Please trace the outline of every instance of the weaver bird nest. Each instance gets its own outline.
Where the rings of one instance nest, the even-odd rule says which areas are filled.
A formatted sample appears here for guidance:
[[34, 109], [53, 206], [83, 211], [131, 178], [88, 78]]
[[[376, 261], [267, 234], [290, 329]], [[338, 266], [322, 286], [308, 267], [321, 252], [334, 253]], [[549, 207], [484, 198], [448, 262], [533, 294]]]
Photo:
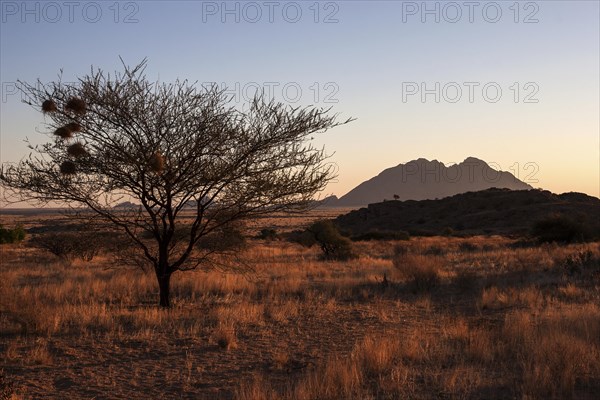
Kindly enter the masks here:
[[66, 111], [71, 111], [77, 114], [84, 114], [86, 111], [86, 103], [82, 100], [78, 98], [73, 98], [69, 99], [65, 106]]
[[157, 150], [150, 158], [148, 162], [148, 164], [150, 168], [153, 172], [160, 173], [164, 170], [165, 164], [165, 159], [163, 155], [159, 152]]
[[62, 162], [60, 166], [60, 172], [66, 175], [71, 175], [75, 174], [77, 170], [76, 165], [74, 162], [70, 161], [66, 161]]
[[88, 153], [87, 152], [82, 144], [78, 142], [71, 145], [67, 147], [67, 153], [72, 156], [77, 158], [80, 157], [84, 156]]
[[76, 122], [71, 122], [64, 127], [66, 127], [72, 132], [80, 132], [82, 128], [80, 124]]
[[57, 111], [57, 107], [55, 102], [52, 100], [45, 100], [42, 104], [42, 110], [44, 113]]
[[54, 134], [57, 136], [58, 136], [63, 139], [73, 138], [73, 131], [66, 125], [55, 130]]

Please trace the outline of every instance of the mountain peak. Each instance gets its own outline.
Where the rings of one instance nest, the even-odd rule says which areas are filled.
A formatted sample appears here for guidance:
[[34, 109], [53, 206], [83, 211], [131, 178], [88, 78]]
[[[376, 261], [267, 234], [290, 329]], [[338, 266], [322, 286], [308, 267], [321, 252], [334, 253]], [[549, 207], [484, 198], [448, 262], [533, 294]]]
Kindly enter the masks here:
[[420, 158], [386, 169], [376, 176], [364, 182], [339, 199], [334, 205], [339, 206], [361, 206], [393, 199], [406, 200], [421, 200], [442, 198], [462, 193], [484, 190], [495, 187], [516, 190], [530, 190], [531, 186], [521, 181], [508, 172], [494, 170], [483, 160], [470, 156], [461, 163], [447, 166], [435, 159], [430, 161], [424, 158]]
[[471, 157], [467, 157], [462, 163], [484, 163], [486, 162], [482, 160], [475, 157], [469, 156]]
[[[433, 164], [440, 163], [439, 161], [435, 159], [429, 160], [425, 158], [419, 158], [416, 160], [410, 161], [407, 163], [405, 164], [412, 163], [422, 163]], [[399, 164], [402, 165], [406, 165], [404, 164]]]

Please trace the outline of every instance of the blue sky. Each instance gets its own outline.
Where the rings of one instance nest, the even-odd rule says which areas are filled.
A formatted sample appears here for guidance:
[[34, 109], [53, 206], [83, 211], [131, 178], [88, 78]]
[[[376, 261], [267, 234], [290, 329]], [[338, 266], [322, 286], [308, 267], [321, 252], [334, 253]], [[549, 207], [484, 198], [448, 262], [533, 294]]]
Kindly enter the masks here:
[[577, 191], [600, 196], [599, 56], [599, 1], [476, 2], [420, 2], [392, 1], [204, 2], [200, 1], [72, 2], [25, 2], [1, 1], [0, 64], [2, 87], [0, 139], [2, 162], [18, 160], [28, 153], [22, 139], [47, 140], [36, 132], [44, 117], [21, 102], [12, 85], [14, 81], [54, 80], [62, 67], [67, 81], [88, 72], [91, 65], [110, 71], [120, 68], [119, 55], [130, 65], [149, 58], [148, 76], [165, 81], [181, 78], [202, 82], [216, 82], [231, 87], [239, 106], [256, 87], [272, 90], [275, 97], [294, 105], [330, 106], [343, 117], [356, 117], [357, 121], [315, 137], [316, 145], [324, 145], [339, 168], [339, 179], [326, 190], [339, 196], [386, 168], [421, 157], [452, 163], [474, 155], [533, 184], [555, 192]]

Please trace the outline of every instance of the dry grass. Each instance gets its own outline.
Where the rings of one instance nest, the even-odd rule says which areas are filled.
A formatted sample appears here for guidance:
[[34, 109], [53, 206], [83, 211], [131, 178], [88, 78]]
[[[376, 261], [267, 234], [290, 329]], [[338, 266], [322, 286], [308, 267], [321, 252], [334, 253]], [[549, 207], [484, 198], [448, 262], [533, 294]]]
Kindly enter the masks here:
[[412, 285], [415, 291], [421, 292], [431, 290], [439, 284], [440, 278], [440, 271], [442, 268], [442, 257], [436, 255], [412, 254], [404, 253], [406, 254], [399, 253], [394, 256], [393, 263], [398, 275], [401, 279], [408, 280]]
[[[509, 239], [496, 237], [463, 239], [443, 237], [415, 239], [404, 243], [382, 242], [354, 243], [359, 259], [343, 262], [320, 262], [317, 249], [306, 249], [284, 242], [255, 241], [242, 254], [257, 272], [248, 276], [203, 270], [173, 276], [173, 308], [167, 311], [156, 308], [157, 292], [155, 277], [138, 270], [115, 269], [110, 254], [95, 258], [93, 263], [75, 262], [69, 265], [25, 245], [2, 247], [2, 279], [0, 289], [0, 369], [14, 388], [13, 398], [126, 398], [301, 399], [492, 398], [592, 398], [600, 389], [600, 246], [596, 244], [511, 249]], [[390, 282], [381, 284], [385, 273]], [[393, 250], [399, 244], [406, 250]]]
[[236, 348], [237, 346], [236, 327], [232, 324], [228, 324], [220, 323], [213, 333], [212, 340], [216, 344], [221, 348], [227, 350]]

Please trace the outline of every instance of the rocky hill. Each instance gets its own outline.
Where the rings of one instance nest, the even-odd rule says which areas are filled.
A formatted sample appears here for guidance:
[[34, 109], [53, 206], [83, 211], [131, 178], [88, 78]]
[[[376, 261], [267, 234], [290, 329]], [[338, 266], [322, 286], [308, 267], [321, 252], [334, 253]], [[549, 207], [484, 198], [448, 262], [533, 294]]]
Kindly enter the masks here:
[[506, 235], [527, 233], [535, 222], [553, 215], [560, 215], [586, 225], [595, 233], [600, 233], [600, 199], [579, 193], [554, 194], [548, 191], [536, 190], [524, 190], [518, 191], [494, 188], [487, 190], [460, 194], [438, 200], [408, 201], [389, 201], [371, 204], [366, 208], [362, 208], [338, 217], [335, 222], [340, 229], [352, 235], [361, 235], [372, 232], [399, 231], [406, 231], [412, 234], [444, 234], [450, 230], [459, 234], [501, 234]]

